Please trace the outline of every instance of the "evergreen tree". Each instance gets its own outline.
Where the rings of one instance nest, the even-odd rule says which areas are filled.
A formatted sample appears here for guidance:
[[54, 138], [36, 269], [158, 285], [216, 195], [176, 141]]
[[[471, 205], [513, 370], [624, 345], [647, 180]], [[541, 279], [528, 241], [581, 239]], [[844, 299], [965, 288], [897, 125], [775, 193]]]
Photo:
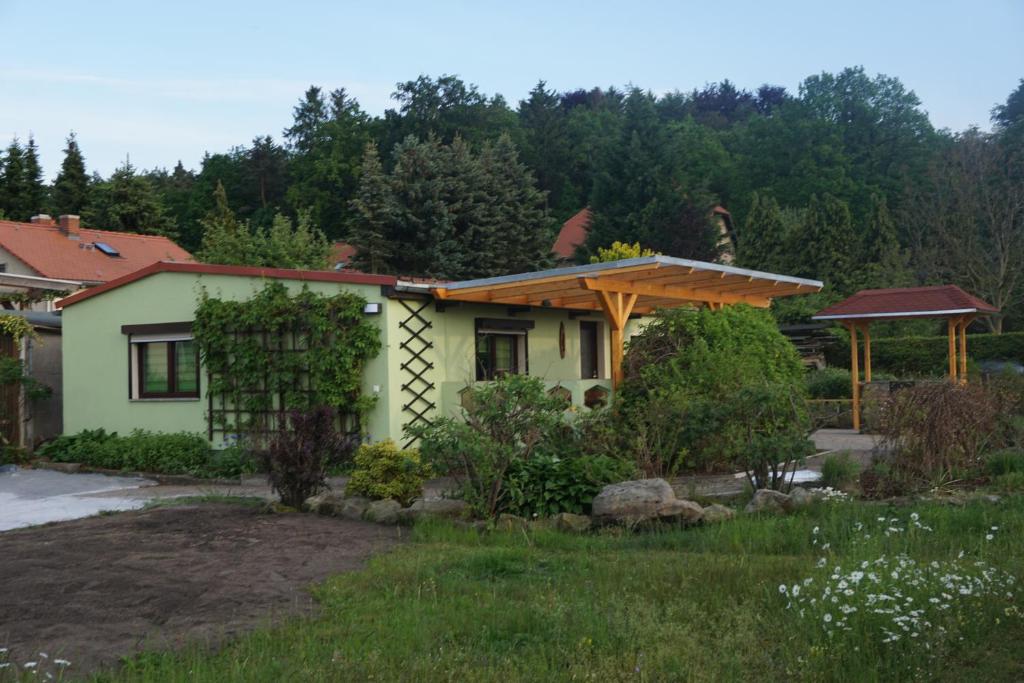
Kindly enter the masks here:
[[786, 223], [777, 201], [769, 196], [754, 193], [744, 225], [738, 236], [737, 262], [744, 267], [769, 271], [784, 272], [789, 240]]
[[307, 153], [315, 149], [320, 141], [323, 128], [329, 117], [328, 108], [320, 88], [315, 86], [310, 86], [305, 93], [302, 101], [293, 108], [293, 125], [284, 130], [284, 136], [292, 150], [300, 154]]
[[352, 214], [350, 219], [349, 242], [358, 249], [353, 262], [355, 268], [372, 273], [387, 272], [388, 265], [392, 262], [396, 245], [389, 238], [399, 211], [384, 171], [376, 146], [372, 143], [366, 143], [358, 191], [350, 206]]
[[43, 181], [43, 172], [39, 161], [38, 148], [32, 135], [30, 134], [25, 150], [24, 159], [24, 183], [25, 191], [24, 208], [29, 217], [36, 214], [45, 212], [47, 203], [47, 189]]
[[109, 180], [95, 184], [90, 196], [90, 201], [83, 212], [83, 217], [88, 224], [102, 229], [177, 237], [174, 220], [167, 214], [162, 198], [148, 177], [138, 174], [127, 159], [111, 176]]
[[27, 204], [28, 190], [26, 180], [25, 151], [19, 140], [15, 137], [7, 148], [3, 161], [3, 174], [0, 178], [0, 206], [8, 220], [25, 221], [31, 217], [31, 210]]
[[262, 265], [281, 268], [323, 270], [328, 267], [330, 244], [322, 232], [311, 224], [309, 211], [300, 211], [297, 220], [293, 225], [291, 219], [280, 213], [275, 215], [270, 229], [257, 234], [257, 248], [262, 254]]
[[89, 179], [86, 170], [84, 157], [80, 149], [74, 131], [66, 138], [65, 156], [53, 187], [53, 202], [56, 214], [64, 214], [81, 215], [88, 201]]
[[794, 234], [789, 246], [790, 252], [802, 255], [801, 263], [795, 270], [796, 275], [824, 280], [842, 295], [852, 294], [856, 280], [856, 258], [859, 244], [848, 205], [843, 201], [826, 194], [822, 199], [813, 196], [807, 208], [802, 228]]
[[564, 220], [579, 210], [583, 201], [574, 191], [568, 173], [567, 161], [570, 157], [567, 111], [561, 106], [561, 99], [556, 92], [547, 90], [544, 81], [540, 81], [529, 94], [529, 98], [520, 102], [518, 112], [522, 133], [522, 160], [536, 173], [537, 185], [548, 194], [548, 204], [557, 217]]
[[201, 221], [203, 236], [201, 246], [196, 255], [201, 262], [228, 265], [249, 265], [252, 261], [261, 259], [257, 242], [248, 225], [240, 222], [229, 206], [225, 189], [222, 183], [218, 182], [214, 194], [214, 207]]
[[876, 194], [872, 196], [869, 217], [861, 236], [862, 244], [859, 260], [860, 288], [873, 288], [907, 286], [913, 283], [908, 266], [907, 254], [902, 248], [898, 239], [896, 227], [884, 196]]

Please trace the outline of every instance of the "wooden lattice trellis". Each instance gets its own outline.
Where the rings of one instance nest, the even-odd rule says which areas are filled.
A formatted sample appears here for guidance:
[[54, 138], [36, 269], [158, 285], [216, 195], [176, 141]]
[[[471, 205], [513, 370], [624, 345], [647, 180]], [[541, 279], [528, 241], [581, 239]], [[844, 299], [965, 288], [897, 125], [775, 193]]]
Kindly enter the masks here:
[[[409, 419], [403, 423], [403, 427], [430, 423], [429, 414], [436, 409], [436, 404], [430, 396], [437, 386], [427, 378], [427, 373], [434, 369], [434, 364], [425, 355], [434, 348], [433, 342], [424, 333], [432, 329], [432, 323], [422, 313], [432, 304], [431, 300], [398, 299], [408, 315], [399, 322], [400, 329], [406, 332], [408, 336], [400, 342], [399, 347], [404, 356], [399, 369], [408, 375], [408, 380], [401, 383], [402, 401], [402, 411], [409, 415]], [[407, 448], [413, 445], [417, 439], [409, 438], [402, 447]]]
[[[259, 448], [267, 445], [271, 436], [277, 431], [291, 408], [309, 408], [308, 396], [316, 394], [314, 376], [305, 362], [293, 376], [289, 387], [270, 387], [271, 369], [276, 363], [272, 360], [261, 378], [243, 377], [228, 372], [218, 379], [229, 382], [231, 389], [215, 396], [209, 389], [214, 378], [213, 374], [207, 373], [207, 410], [208, 438], [213, 441], [215, 434], [245, 438], [250, 447]], [[307, 331], [298, 329], [270, 332], [264, 330], [247, 329], [231, 331], [235, 341], [245, 337], [256, 340], [272, 359], [286, 354], [307, 354], [309, 336]], [[359, 430], [358, 416], [351, 413], [339, 413], [339, 429], [350, 435], [357, 435]], [[234, 404], [229, 395], [236, 394], [247, 397], [259, 397], [260, 408]]]

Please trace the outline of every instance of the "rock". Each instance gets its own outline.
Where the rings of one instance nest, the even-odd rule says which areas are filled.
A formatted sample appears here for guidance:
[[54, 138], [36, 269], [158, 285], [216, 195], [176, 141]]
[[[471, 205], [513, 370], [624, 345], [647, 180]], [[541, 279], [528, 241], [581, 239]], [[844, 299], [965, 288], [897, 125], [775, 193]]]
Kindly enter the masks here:
[[677, 499], [668, 502], [662, 510], [659, 518], [664, 521], [670, 521], [685, 524], [693, 524], [702, 520], [703, 516], [703, 508], [698, 504], [688, 500]]
[[518, 531], [527, 530], [529, 527], [528, 521], [521, 517], [511, 514], [501, 513], [495, 521], [495, 529], [505, 531]]
[[401, 510], [398, 517], [402, 523], [412, 523], [424, 519], [461, 519], [467, 517], [469, 513], [469, 506], [465, 501], [454, 499], [432, 498], [415, 500], [410, 507]]
[[567, 532], [580, 533], [588, 531], [591, 525], [591, 520], [588, 516], [575, 514], [566, 512], [562, 512], [552, 517], [551, 522], [552, 526], [559, 531]]
[[344, 496], [339, 493], [331, 491], [326, 491], [308, 499], [302, 507], [309, 512], [325, 515], [335, 515], [337, 510], [344, 501]]
[[716, 503], [703, 508], [703, 521], [707, 523], [718, 523], [732, 519], [735, 515], [735, 512], [732, 508]]
[[33, 466], [44, 469], [71, 474], [78, 473], [82, 467], [81, 463], [67, 462], [37, 461]]
[[788, 511], [791, 508], [792, 504], [789, 496], [778, 491], [767, 489], [761, 489], [756, 491], [752, 499], [747, 505], [745, 509], [746, 513], [758, 513], [767, 512], [780, 513]]
[[341, 499], [331, 514], [347, 519], [357, 521], [362, 521], [367, 510], [373, 501], [363, 497], [354, 496]]
[[364, 520], [380, 524], [391, 525], [397, 524], [399, 520], [399, 514], [402, 509], [401, 504], [394, 500], [386, 499], [371, 502], [364, 512]]
[[4, 464], [0, 466], [0, 474], [12, 474], [18, 471], [18, 466], [13, 464]]
[[623, 482], [606, 486], [592, 501], [592, 513], [593, 521], [598, 524], [619, 523], [629, 526], [634, 526], [644, 522], [658, 520], [691, 522], [698, 521], [704, 512], [700, 506], [689, 501], [678, 499], [670, 485], [664, 479], [647, 479]]
[[791, 489], [789, 493], [790, 503], [793, 508], [804, 507], [811, 504], [815, 499], [814, 495], [806, 489], [802, 487], [796, 486]]

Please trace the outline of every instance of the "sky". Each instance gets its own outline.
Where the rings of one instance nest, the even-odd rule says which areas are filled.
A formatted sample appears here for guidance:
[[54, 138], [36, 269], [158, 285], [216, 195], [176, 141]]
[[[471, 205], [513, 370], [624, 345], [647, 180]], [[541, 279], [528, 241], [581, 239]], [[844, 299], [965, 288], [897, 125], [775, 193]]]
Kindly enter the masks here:
[[291, 110], [309, 85], [348, 89], [372, 115], [389, 108], [395, 84], [422, 75], [456, 74], [488, 94], [501, 93], [514, 106], [541, 78], [557, 90], [632, 84], [661, 93], [677, 89], [685, 91], [727, 78], [740, 87], [753, 89], [766, 82], [795, 91], [806, 76], [862, 64], [868, 73], [895, 76], [918, 95], [935, 126], [959, 131], [976, 124], [988, 128], [990, 108], [1004, 100], [1024, 75], [1024, 1], [1018, 0], [754, 1], [654, 2], [631, 0], [477, 2], [280, 2], [211, 0], [163, 2], [0, 0], [0, 143], [34, 134], [48, 179], [57, 174], [67, 133], [75, 130], [89, 169], [107, 175], [128, 157], [137, 168], [171, 167], [178, 161], [197, 169], [204, 151], [219, 152], [263, 134], [279, 136], [291, 119]]

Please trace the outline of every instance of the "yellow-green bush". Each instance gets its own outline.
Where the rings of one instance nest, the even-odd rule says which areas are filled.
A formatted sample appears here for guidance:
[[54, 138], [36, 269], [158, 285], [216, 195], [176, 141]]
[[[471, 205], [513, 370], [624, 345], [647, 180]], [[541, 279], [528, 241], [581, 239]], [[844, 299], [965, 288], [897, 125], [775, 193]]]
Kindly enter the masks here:
[[346, 490], [349, 495], [360, 495], [374, 499], [393, 499], [406, 506], [421, 494], [424, 480], [430, 476], [430, 468], [421, 462], [419, 452], [413, 448], [400, 450], [392, 440], [388, 439], [374, 444], [365, 444], [359, 447], [354, 459], [355, 468], [351, 475]]

